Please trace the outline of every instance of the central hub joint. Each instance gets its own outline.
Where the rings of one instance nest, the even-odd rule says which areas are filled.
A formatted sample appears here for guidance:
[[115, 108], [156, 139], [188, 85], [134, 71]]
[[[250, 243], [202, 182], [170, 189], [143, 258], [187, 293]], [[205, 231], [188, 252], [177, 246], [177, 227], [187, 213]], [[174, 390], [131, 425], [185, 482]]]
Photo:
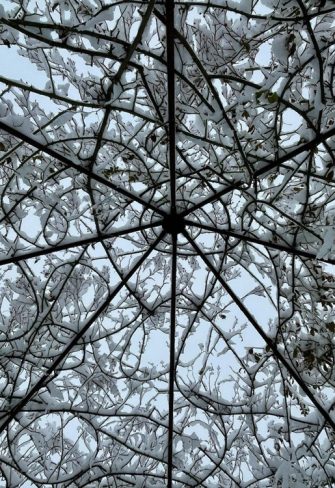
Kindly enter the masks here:
[[162, 226], [165, 232], [169, 234], [173, 234], [176, 235], [183, 232], [185, 229], [185, 223], [184, 218], [175, 214], [173, 216], [173, 214], [165, 217]]

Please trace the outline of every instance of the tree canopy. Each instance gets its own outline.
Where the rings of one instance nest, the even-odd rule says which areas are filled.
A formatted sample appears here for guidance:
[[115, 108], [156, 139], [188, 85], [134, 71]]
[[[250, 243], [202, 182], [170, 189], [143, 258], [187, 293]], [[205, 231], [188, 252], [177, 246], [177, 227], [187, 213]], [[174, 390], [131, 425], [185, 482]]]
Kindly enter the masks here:
[[334, 171], [335, 131], [335, 2], [330, 0], [4, 0], [0, 7], [0, 55], [3, 59], [0, 77], [0, 278], [0, 485], [9, 488], [187, 488], [266, 488], [333, 487], [335, 482], [334, 347], [335, 184]]

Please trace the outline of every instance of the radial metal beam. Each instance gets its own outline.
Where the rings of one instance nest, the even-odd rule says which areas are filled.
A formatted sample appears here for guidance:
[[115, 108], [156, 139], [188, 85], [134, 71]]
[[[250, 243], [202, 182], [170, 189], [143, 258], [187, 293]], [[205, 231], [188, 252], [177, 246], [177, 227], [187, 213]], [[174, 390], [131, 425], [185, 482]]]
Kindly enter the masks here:
[[88, 169], [75, 162], [63, 155], [59, 153], [50, 147], [36, 139], [36, 137], [30, 136], [19, 130], [8, 125], [1, 121], [0, 122], [0, 129], [1, 129], [18, 138], [46, 154], [56, 159], [68, 167], [72, 168], [83, 174], [112, 189], [126, 198], [131, 201], [135, 201], [143, 206], [152, 210], [165, 217], [166, 213], [159, 208], [151, 204], [150, 202], [143, 199], [139, 196], [123, 188], [118, 186], [106, 179], [92, 172]]
[[156, 223], [136, 226], [130, 229], [123, 229], [105, 234], [101, 234], [94, 236], [81, 238], [80, 240], [76, 239], [66, 243], [54, 246], [20, 254], [14, 254], [11, 256], [0, 260], [0, 266], [8, 264], [15, 264], [21, 261], [38, 257], [74, 248], [97, 243], [109, 239], [116, 237], [119, 237], [140, 231], [157, 227], [162, 225], [161, 221]]
[[176, 214], [176, 120], [175, 122], [176, 114], [175, 105], [176, 101], [175, 88], [175, 57], [174, 34], [174, 0], [166, 0], [166, 40], [167, 62], [167, 82], [168, 120], [169, 153], [170, 186], [171, 210], [171, 214]]
[[[331, 137], [335, 136], [335, 128], [334, 128], [316, 136], [313, 140], [299, 146], [291, 151], [288, 152], [270, 162], [267, 159], [262, 161], [267, 163], [261, 168], [255, 171], [252, 175], [256, 178], [261, 176], [274, 169], [279, 167], [293, 158], [305, 152], [312, 150], [324, 142]], [[249, 186], [247, 182], [239, 181], [241, 182], [233, 183], [212, 194], [183, 212], [182, 215], [186, 216], [198, 209], [202, 208], [208, 204], [218, 200], [223, 196], [235, 189], [243, 189]]]
[[202, 223], [194, 222], [190, 220], [185, 219], [185, 224], [189, 226], [193, 226], [205, 230], [224, 236], [239, 239], [245, 242], [263, 246], [267, 248], [278, 250], [296, 256], [319, 261], [324, 262], [328, 264], [335, 265], [335, 259], [321, 259], [317, 258], [316, 254], [306, 251], [292, 247], [287, 246], [276, 243], [266, 241], [262, 239], [258, 238], [239, 232], [232, 231], [228, 229], [215, 228], [211, 226]]
[[170, 350], [169, 365], [169, 408], [168, 431], [168, 488], [172, 488], [173, 484], [173, 442], [174, 420], [174, 392], [176, 368], [175, 347], [176, 325], [176, 305], [177, 283], [177, 234], [172, 234], [172, 255], [171, 278], [171, 302], [170, 325], [170, 337], [169, 344]]
[[[47, 383], [50, 376], [62, 362], [73, 348], [88, 330], [91, 326], [106, 309], [127, 282], [136, 272], [163, 238], [166, 233], [163, 231], [136, 263], [128, 272], [114, 289], [91, 317], [86, 322], [79, 332], [72, 338], [68, 344], [51, 365], [46, 370], [41, 376], [40, 378], [30, 390], [11, 410], [0, 426], [0, 434], [5, 429], [14, 418], [37, 392]], [[0, 418], [3, 419], [4, 415]]]
[[[166, 0], [165, 4], [166, 14], [166, 42], [167, 64], [167, 87], [168, 115], [169, 161], [170, 183], [170, 218], [176, 215], [176, 120], [175, 122], [176, 114], [175, 105], [176, 101], [175, 86], [175, 57], [174, 34], [174, 0]], [[168, 422], [167, 483], [167, 488], [172, 488], [173, 484], [173, 436], [174, 414], [174, 397], [175, 375], [175, 341], [176, 319], [176, 297], [177, 265], [177, 233], [171, 233], [172, 243], [171, 293], [170, 330], [169, 349], [170, 347], [169, 368], [169, 382], [168, 403], [169, 413]]]
[[261, 326], [232, 289], [215, 268], [211, 262], [198, 245], [194, 241], [186, 231], [183, 232], [184, 235], [211, 272], [222, 286], [227, 293], [234, 301], [243, 314], [249, 321], [267, 345], [279, 362], [281, 363], [314, 405], [324, 418], [327, 423], [335, 430], [335, 423], [330, 414], [313, 394], [290, 362], [279, 349], [276, 343], [272, 339], [268, 337]]

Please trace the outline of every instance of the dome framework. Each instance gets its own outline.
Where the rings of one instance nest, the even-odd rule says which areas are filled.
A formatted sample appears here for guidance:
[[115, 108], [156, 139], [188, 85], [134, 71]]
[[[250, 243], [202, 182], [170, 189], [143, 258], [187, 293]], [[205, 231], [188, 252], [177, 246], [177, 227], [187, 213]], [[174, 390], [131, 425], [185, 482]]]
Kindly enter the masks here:
[[[332, 2], [304, 1], [201, 1], [15, 0], [0, 6], [2, 54], [8, 53], [0, 78], [0, 179], [1, 183], [0, 286], [0, 485], [12, 488], [189, 487], [332, 487], [335, 479], [334, 448], [334, 269], [335, 259], [334, 184], [334, 126], [335, 7]], [[13, 75], [10, 60], [26, 72]]]

